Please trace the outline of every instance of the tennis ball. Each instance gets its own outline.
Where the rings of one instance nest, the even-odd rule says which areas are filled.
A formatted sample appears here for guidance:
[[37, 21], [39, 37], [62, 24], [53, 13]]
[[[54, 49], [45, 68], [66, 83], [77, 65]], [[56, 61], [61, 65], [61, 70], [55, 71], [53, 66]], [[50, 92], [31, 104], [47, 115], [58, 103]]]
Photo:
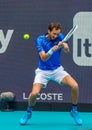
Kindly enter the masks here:
[[26, 40], [28, 40], [30, 38], [29, 34], [24, 34], [23, 38]]

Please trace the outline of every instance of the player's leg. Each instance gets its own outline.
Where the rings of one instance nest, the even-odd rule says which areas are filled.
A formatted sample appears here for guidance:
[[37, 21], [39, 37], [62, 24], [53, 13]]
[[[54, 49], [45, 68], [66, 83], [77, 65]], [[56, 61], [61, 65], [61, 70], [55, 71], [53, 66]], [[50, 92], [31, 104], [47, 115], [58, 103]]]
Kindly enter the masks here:
[[34, 106], [36, 102], [36, 98], [39, 93], [40, 92], [43, 85], [39, 83], [35, 83], [37, 84], [34, 84], [31, 92], [28, 99], [28, 104], [27, 111], [20, 120], [20, 124], [22, 125], [26, 125], [28, 121], [32, 116], [32, 112], [33, 106]]
[[72, 104], [77, 104], [78, 99], [79, 91], [78, 83], [69, 75], [68, 75], [64, 77], [62, 81], [62, 83], [69, 86], [70, 88], [71, 86], [71, 94]]
[[78, 125], [82, 125], [82, 120], [79, 115], [77, 110], [77, 106], [79, 91], [79, 87], [77, 82], [69, 75], [65, 76], [62, 80], [62, 83], [68, 85], [71, 89], [71, 95], [72, 105], [72, 109], [70, 113], [72, 117], [73, 117], [75, 121]]
[[28, 105], [32, 107], [33, 106], [36, 104], [36, 100], [37, 96], [41, 90], [41, 89], [43, 86], [43, 84], [37, 83], [36, 82], [33, 86], [31, 93], [29, 95], [28, 101]]
[[46, 87], [46, 86], [48, 82], [48, 77], [46, 71], [43, 71], [39, 69], [37, 69], [36, 68], [34, 81], [31, 93], [29, 94], [28, 103], [27, 111], [24, 116], [20, 119], [20, 124], [23, 125], [27, 124], [28, 119], [30, 119], [32, 115], [32, 111], [33, 107], [34, 106], [36, 102], [36, 98], [39, 93], [40, 92], [42, 87]]

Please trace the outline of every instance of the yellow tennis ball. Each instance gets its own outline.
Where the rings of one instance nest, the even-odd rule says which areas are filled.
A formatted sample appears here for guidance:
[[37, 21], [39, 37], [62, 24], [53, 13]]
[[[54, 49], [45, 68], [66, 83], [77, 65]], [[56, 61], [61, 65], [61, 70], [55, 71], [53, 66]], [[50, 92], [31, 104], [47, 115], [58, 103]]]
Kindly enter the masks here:
[[26, 40], [28, 40], [30, 38], [29, 34], [24, 34], [23, 38]]

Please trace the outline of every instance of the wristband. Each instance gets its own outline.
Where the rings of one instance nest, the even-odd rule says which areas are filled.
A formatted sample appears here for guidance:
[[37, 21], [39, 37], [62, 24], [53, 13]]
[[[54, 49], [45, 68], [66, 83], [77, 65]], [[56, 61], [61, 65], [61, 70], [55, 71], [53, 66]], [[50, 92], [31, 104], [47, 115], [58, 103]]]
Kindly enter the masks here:
[[54, 52], [51, 48], [48, 52], [48, 54], [52, 55]]

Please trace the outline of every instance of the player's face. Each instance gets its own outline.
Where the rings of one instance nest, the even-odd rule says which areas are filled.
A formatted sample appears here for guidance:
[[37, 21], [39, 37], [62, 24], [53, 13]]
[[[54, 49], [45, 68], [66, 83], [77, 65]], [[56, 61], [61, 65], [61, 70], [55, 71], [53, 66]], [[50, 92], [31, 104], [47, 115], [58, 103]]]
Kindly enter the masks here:
[[56, 30], [55, 27], [52, 31], [48, 30], [48, 38], [51, 40], [55, 40], [57, 38], [61, 31], [60, 29]]

